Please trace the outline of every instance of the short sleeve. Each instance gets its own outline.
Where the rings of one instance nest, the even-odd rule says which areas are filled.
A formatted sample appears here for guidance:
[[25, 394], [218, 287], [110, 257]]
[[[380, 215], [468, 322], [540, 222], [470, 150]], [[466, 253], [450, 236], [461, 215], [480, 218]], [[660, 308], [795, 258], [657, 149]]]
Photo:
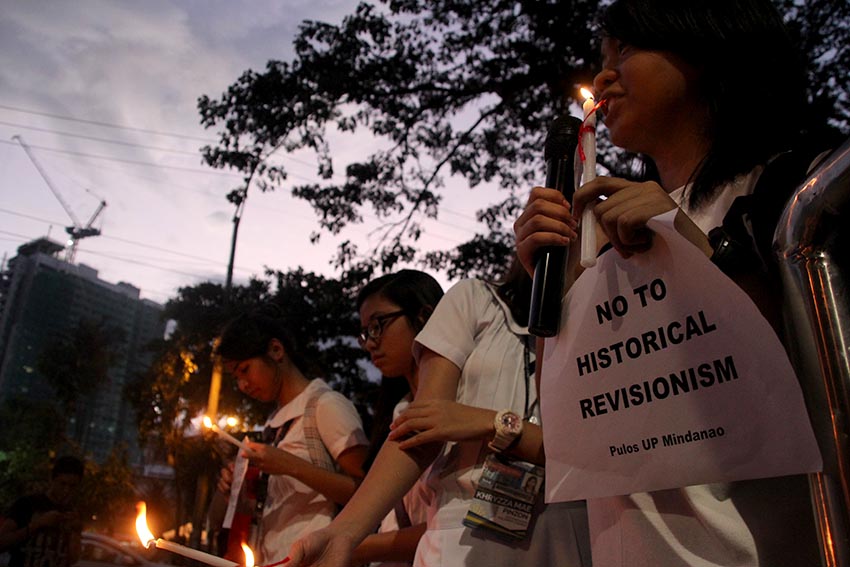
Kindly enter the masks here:
[[492, 297], [484, 282], [472, 279], [460, 281], [447, 291], [424, 327], [416, 337], [413, 349], [415, 359], [418, 364], [423, 346], [444, 357], [462, 369], [468, 357], [475, 347], [476, 339], [482, 325], [489, 322], [481, 322], [480, 315], [492, 301]]
[[337, 391], [328, 391], [319, 398], [316, 408], [316, 414], [317, 426], [323, 443], [333, 458], [337, 459], [340, 454], [351, 447], [368, 445], [368, 441], [363, 430], [360, 417], [352, 403]]

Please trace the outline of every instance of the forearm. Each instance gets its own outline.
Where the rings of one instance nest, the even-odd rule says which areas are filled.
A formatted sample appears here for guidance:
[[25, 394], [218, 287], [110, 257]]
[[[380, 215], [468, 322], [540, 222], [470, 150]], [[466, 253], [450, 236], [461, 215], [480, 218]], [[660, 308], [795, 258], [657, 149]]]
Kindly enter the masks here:
[[419, 541], [426, 528], [426, 524], [424, 523], [394, 531], [386, 532], [368, 535], [352, 554], [352, 565], [358, 565], [371, 562], [405, 562], [412, 563], [415, 556], [416, 549]]
[[[506, 455], [536, 464], [545, 464], [545, 456], [543, 445], [542, 427], [525, 421], [521, 434], [512, 445], [505, 450]], [[466, 412], [468, 416], [467, 425], [473, 433], [469, 438], [476, 438], [488, 443], [495, 437], [495, 419], [497, 411], [467, 406]]]
[[510, 456], [539, 465], [545, 465], [545, 454], [543, 444], [543, 431], [540, 426], [529, 422], [525, 422], [522, 433], [515, 443], [505, 451]]
[[399, 500], [407, 493], [421, 475], [423, 470], [432, 462], [441, 448], [441, 444], [432, 444], [410, 451], [402, 451], [396, 442], [387, 440], [383, 445], [364, 480], [348, 503], [332, 522], [331, 527], [345, 535], [356, 543], [362, 542], [374, 529]]
[[302, 459], [293, 470], [291, 476], [315, 490], [337, 504], [344, 506], [350, 499], [357, 488], [359, 479], [353, 477], [346, 474], [327, 470], [316, 466]]

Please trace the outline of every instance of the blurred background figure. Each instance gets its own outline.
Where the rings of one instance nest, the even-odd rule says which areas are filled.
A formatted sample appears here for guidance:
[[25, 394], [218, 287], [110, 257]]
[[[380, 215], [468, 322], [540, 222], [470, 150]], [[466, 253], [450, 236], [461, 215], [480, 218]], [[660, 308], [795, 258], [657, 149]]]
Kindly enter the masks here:
[[0, 551], [10, 553], [9, 567], [68, 567], [76, 562], [79, 556], [82, 525], [78, 514], [74, 507], [74, 501], [83, 478], [85, 466], [81, 460], [72, 456], [62, 456], [53, 465], [49, 486], [45, 492], [24, 496], [14, 502], [0, 528]]

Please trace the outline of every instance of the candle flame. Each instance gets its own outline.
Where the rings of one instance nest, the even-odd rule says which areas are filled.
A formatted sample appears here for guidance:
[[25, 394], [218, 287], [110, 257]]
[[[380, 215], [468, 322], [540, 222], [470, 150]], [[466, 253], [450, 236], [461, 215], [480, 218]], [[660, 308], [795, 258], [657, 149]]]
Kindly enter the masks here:
[[213, 424], [211, 420], [208, 416], [204, 416], [203, 418], [203, 422], [204, 426], [210, 429], [213, 429]]
[[136, 521], [136, 528], [138, 536], [143, 546], [149, 548], [151, 544], [155, 542], [155, 538], [147, 526], [146, 515], [146, 505], [144, 501], [137, 503], [138, 514]]
[[581, 95], [586, 99], [588, 99], [593, 100], [594, 98], [592, 91], [584, 87], [581, 87], [580, 90]]
[[242, 542], [241, 544], [245, 557], [245, 567], [254, 567], [254, 554], [252, 550], [246, 543]]

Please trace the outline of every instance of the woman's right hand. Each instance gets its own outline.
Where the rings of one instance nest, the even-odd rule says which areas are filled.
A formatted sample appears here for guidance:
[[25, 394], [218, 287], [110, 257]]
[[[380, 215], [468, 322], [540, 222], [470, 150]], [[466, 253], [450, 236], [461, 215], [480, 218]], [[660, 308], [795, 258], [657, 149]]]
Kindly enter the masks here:
[[313, 532], [298, 540], [290, 547], [288, 561], [284, 567], [350, 567], [353, 549], [357, 546], [349, 538], [330, 527], [327, 527]]
[[533, 276], [537, 252], [540, 248], [550, 246], [567, 246], [577, 238], [576, 228], [578, 223], [571, 214], [570, 205], [561, 192], [554, 189], [534, 187], [523, 212], [514, 224], [517, 254], [521, 263], [528, 273]]

